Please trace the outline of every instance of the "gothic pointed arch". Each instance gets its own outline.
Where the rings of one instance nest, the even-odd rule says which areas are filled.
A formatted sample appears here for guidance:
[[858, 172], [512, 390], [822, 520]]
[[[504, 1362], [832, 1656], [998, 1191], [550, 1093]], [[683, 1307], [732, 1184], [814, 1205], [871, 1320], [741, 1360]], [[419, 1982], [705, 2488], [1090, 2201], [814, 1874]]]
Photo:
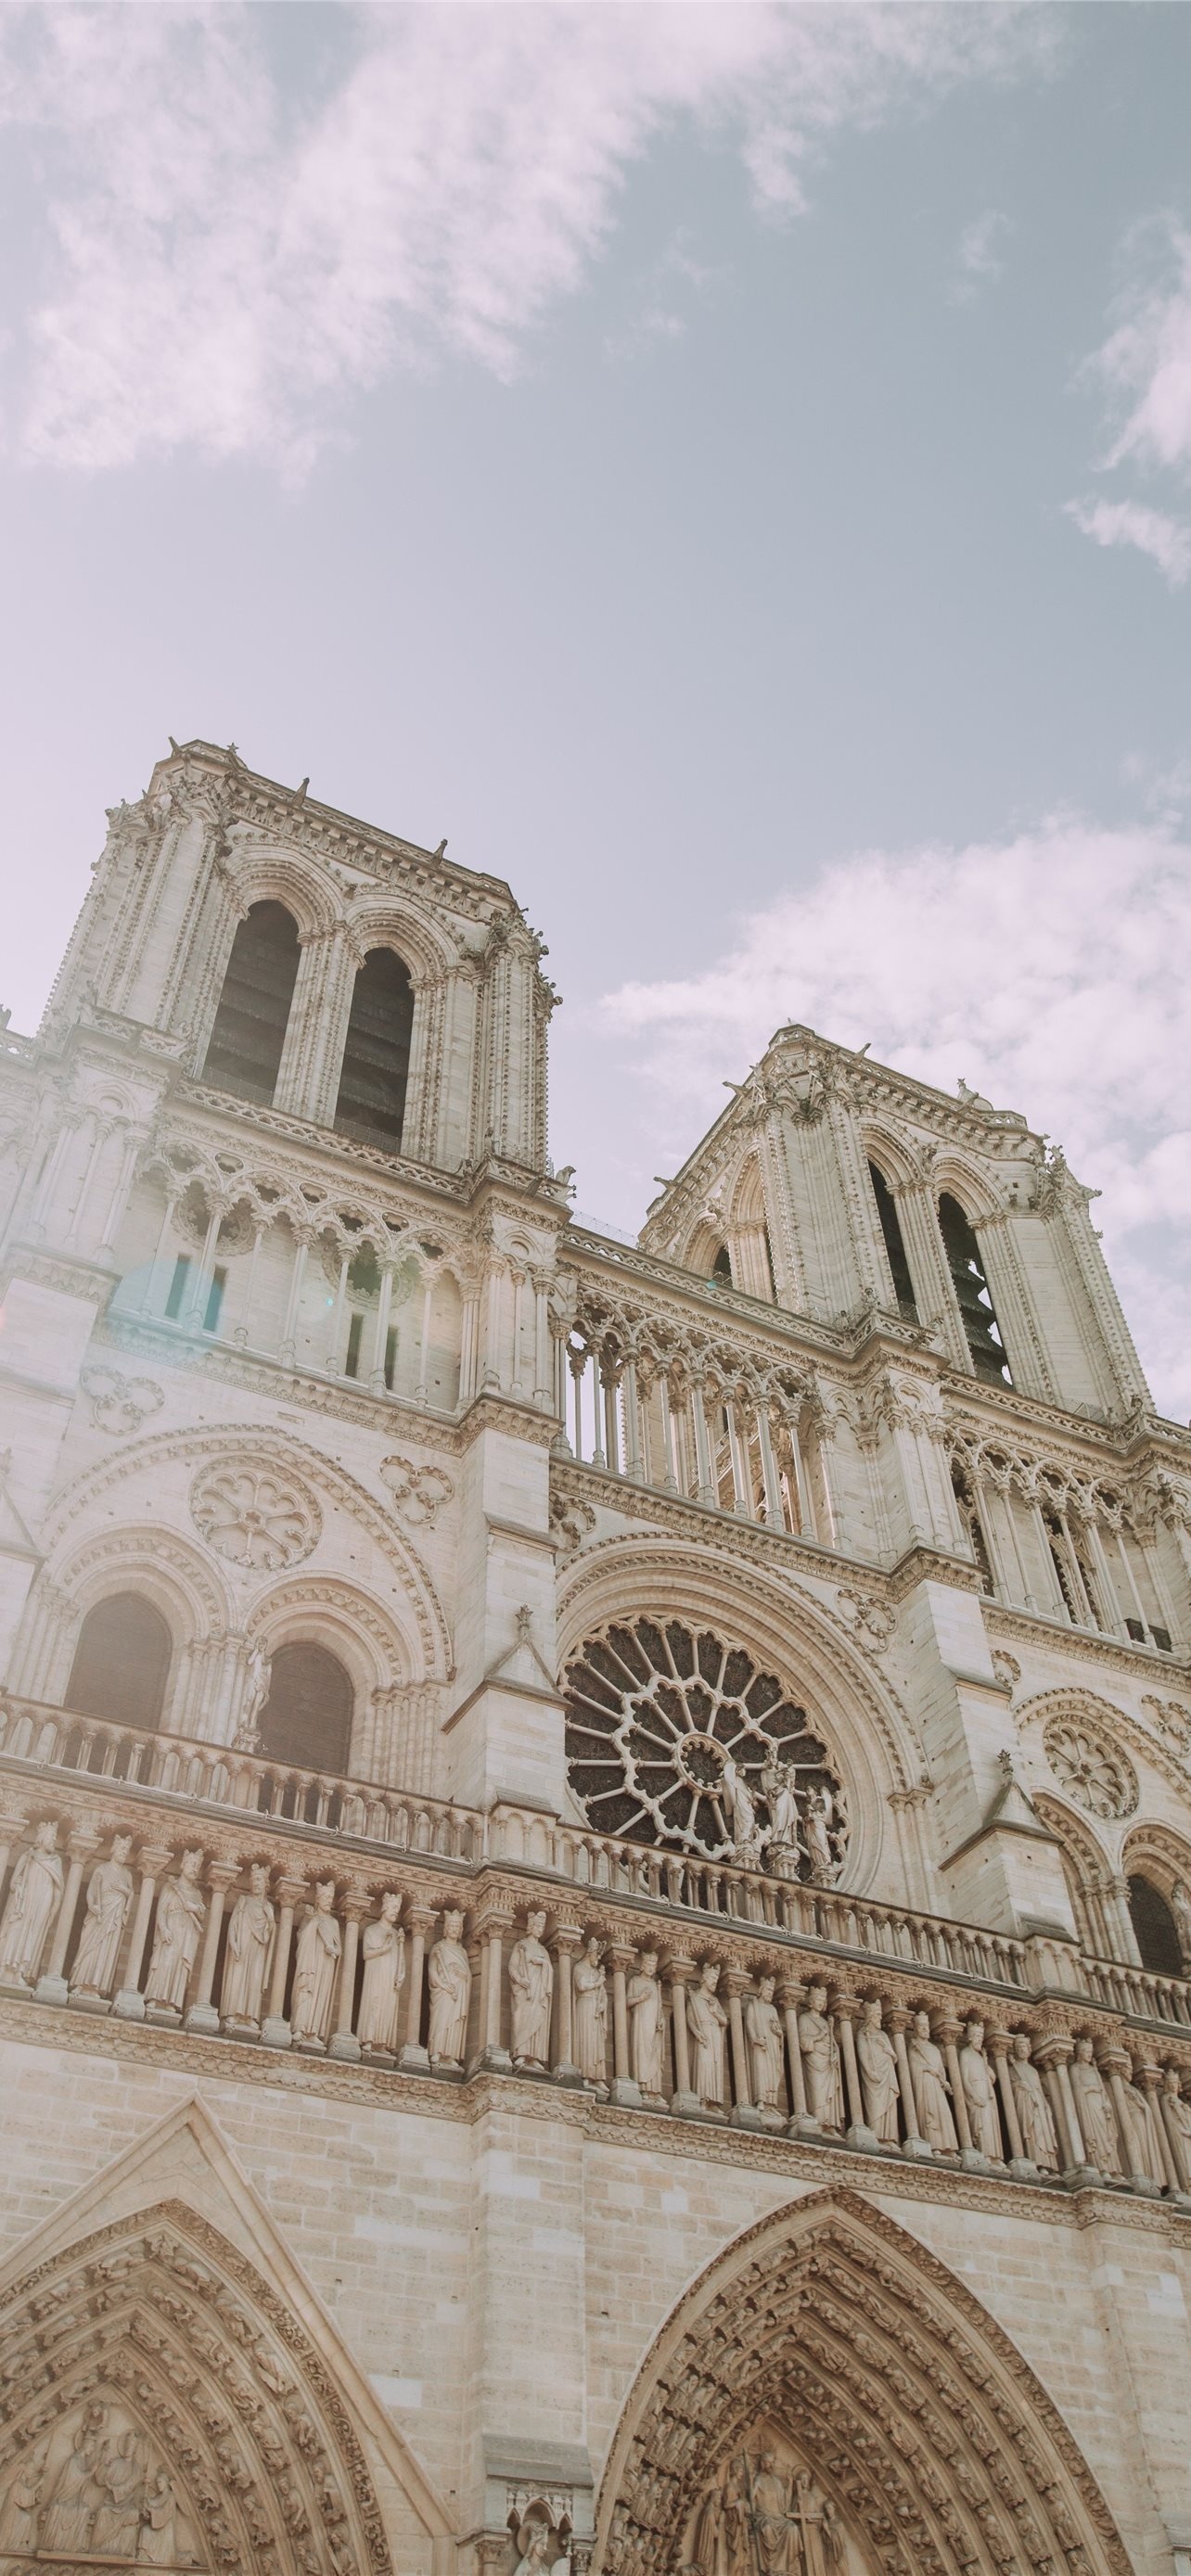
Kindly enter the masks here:
[[192, 2100], [168, 2115], [5, 2261], [0, 2271], [0, 2345], [5, 2357], [6, 2401], [0, 2422], [0, 2532], [26, 2549], [127, 2564], [155, 2556], [139, 2537], [155, 2533], [156, 2564], [265, 2570], [271, 2576], [382, 2576], [429, 2564], [432, 2541], [451, 2534], [448, 2513], [358, 2369], [204, 2106]]
[[884, 2576], [960, 2576], [963, 2570], [1079, 2569], [1082, 2576], [1127, 2576], [1129, 2562], [1109, 2509], [1069, 2430], [1026, 2360], [974, 2296], [911, 2235], [853, 2191], [814, 2193], [761, 2221], [720, 2255], [689, 2289], [650, 2349], [624, 2405], [600, 2492], [596, 2562], [603, 2576], [642, 2576], [681, 2564], [709, 2499], [724, 2492], [734, 2466], [746, 2487], [774, 2436], [814, 2477], [863, 2563]]
[[240, 918], [234, 933], [201, 1072], [202, 1080], [216, 1089], [264, 1106], [272, 1105], [286, 1039], [298, 970], [300, 947], [298, 923], [286, 905], [271, 897], [254, 901]]

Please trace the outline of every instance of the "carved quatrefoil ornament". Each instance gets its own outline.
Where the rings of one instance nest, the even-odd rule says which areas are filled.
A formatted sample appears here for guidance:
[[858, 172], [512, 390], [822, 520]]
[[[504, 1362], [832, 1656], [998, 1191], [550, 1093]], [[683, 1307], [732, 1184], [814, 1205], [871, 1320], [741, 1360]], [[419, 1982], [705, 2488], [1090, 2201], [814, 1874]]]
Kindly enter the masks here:
[[1055, 1779], [1079, 1807], [1103, 1820], [1118, 1819], [1133, 1813], [1138, 1801], [1138, 1783], [1129, 1763], [1114, 1749], [1110, 1749], [1092, 1729], [1075, 1721], [1056, 1720], [1048, 1728], [1044, 1739], [1046, 1756]]
[[296, 1480], [269, 1469], [226, 1459], [202, 1470], [191, 1485], [190, 1508], [196, 1527], [217, 1553], [246, 1572], [274, 1572], [303, 1560], [315, 1546], [321, 1533], [321, 1516], [314, 1498]]

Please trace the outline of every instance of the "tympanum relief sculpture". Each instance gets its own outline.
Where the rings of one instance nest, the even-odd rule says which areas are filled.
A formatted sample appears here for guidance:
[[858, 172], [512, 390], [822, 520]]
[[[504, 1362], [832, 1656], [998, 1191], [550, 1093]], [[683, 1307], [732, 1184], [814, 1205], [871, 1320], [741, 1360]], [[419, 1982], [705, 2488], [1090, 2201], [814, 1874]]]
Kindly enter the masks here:
[[850, 2537], [835, 2502], [803, 2460], [770, 2428], [763, 2424], [724, 2460], [691, 2519], [675, 2564], [680, 2576], [852, 2576], [869, 2565]]
[[94, 2398], [15, 2466], [0, 2499], [0, 2568], [4, 2574], [59, 2556], [117, 2562], [122, 2567], [200, 2568], [208, 2564], [200, 2529], [156, 2445], [120, 2403]]

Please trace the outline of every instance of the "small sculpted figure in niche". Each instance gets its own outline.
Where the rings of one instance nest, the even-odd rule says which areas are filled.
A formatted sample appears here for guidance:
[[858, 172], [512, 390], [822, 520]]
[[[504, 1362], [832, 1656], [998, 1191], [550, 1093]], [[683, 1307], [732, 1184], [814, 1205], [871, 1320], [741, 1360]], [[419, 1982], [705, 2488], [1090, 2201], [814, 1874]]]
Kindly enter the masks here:
[[1056, 2129], [1040, 2071], [1032, 2062], [1030, 2038], [1019, 2032], [1013, 2039], [1009, 2070], [1014, 2102], [1021, 2134], [1024, 2154], [1044, 2172], [1058, 2172], [1060, 2163]]
[[840, 2051], [826, 2011], [827, 1989], [818, 1983], [808, 1991], [807, 2004], [798, 2014], [798, 2037], [805, 2070], [805, 2087], [808, 2110], [826, 2133], [842, 2134], [845, 2116]]
[[402, 1901], [399, 1893], [389, 1890], [382, 1895], [379, 1915], [364, 1926], [361, 1941], [363, 1968], [357, 2031], [363, 2055], [391, 2061], [397, 2052], [400, 1993], [406, 1976], [406, 1943], [404, 1930], [397, 1925]]
[[452, 1908], [443, 1914], [443, 1935], [433, 1946], [429, 1954], [428, 1981], [430, 1998], [428, 2049], [431, 2065], [451, 2072], [463, 2066], [472, 1981], [472, 1972], [462, 1940], [463, 1913]]
[[555, 2563], [558, 2552], [557, 2536], [545, 2514], [530, 2514], [516, 2533], [517, 2561], [514, 2576], [543, 2576]]
[[136, 2551], [147, 2465], [144, 2450], [134, 2429], [128, 2428], [103, 2446], [96, 2465], [95, 2488], [102, 2499], [95, 2513], [89, 2544], [91, 2555], [132, 2558]]
[[291, 2005], [291, 2031], [294, 2044], [316, 2052], [325, 2049], [330, 2021], [335, 1980], [341, 1953], [340, 1929], [332, 1910], [335, 1894], [334, 1881], [316, 1883], [313, 1909], [307, 1913], [297, 1938]]
[[145, 1991], [146, 2006], [181, 2014], [205, 1919], [206, 1903], [198, 1882], [204, 1856], [199, 1849], [183, 1851], [178, 1873], [163, 1882], [158, 1899], [153, 1948]]
[[793, 1769], [773, 1754], [767, 1760], [759, 1776], [770, 1820], [766, 1844], [766, 1868], [775, 1876], [794, 1879], [798, 1876], [801, 1842], [799, 1810]]
[[275, 1929], [275, 1910], [268, 1896], [268, 1869], [262, 1864], [251, 1865], [249, 1890], [239, 1895], [230, 1915], [221, 1993], [221, 2013], [226, 2026], [251, 2034], [259, 2028], [263, 1990], [270, 1963]]
[[1185, 1971], [1191, 1971], [1191, 1895], [1184, 1881], [1177, 1881], [1172, 1889], [1169, 1902], [1179, 1941]]
[[573, 2037], [576, 2063], [584, 2080], [601, 2090], [605, 2089], [607, 2045], [608, 2000], [606, 1972], [602, 1964], [602, 1951], [599, 1936], [591, 1934], [575, 1965], [573, 1975], [574, 2012], [573, 2017]]
[[762, 2111], [780, 2112], [784, 2072], [784, 2049], [781, 2017], [774, 2002], [775, 1980], [771, 1974], [760, 1978], [757, 1994], [745, 1997], [744, 2022], [749, 2051], [754, 2104]]
[[866, 2122], [881, 2143], [896, 2146], [899, 2142], [897, 2068], [896, 2053], [892, 2039], [881, 2025], [881, 2004], [873, 1999], [863, 2002], [855, 2044]]
[[165, 2469], [161, 2467], [150, 2482], [144, 2499], [142, 2524], [136, 2556], [140, 2562], [168, 2567], [176, 2563], [175, 2531], [177, 2507], [172, 2485]]
[[958, 2151], [958, 2139], [950, 2105], [951, 2090], [942, 2049], [932, 2038], [929, 2017], [925, 2010], [919, 2010], [914, 2016], [908, 2043], [908, 2055], [918, 2107], [920, 2132], [936, 2154], [955, 2155]]
[[8, 1897], [0, 1925], [0, 1983], [25, 1987], [35, 1984], [45, 1940], [62, 1896], [64, 1881], [63, 1863], [56, 1849], [57, 1827], [47, 1819], [36, 1826], [33, 1842], [20, 1853], [13, 1869]]
[[805, 1825], [805, 1839], [810, 1862], [810, 1877], [812, 1885], [833, 1886], [840, 1871], [831, 1829], [833, 1809], [830, 1794], [825, 1787], [811, 1792], [807, 1802]]
[[1084, 2035], [1076, 2041], [1074, 2058], [1069, 2073], [1078, 2118], [1089, 2163], [1108, 2180], [1121, 2179], [1122, 2165], [1116, 2123], [1108, 2090], [1094, 2060], [1092, 2039]]
[[272, 1663], [258, 1643], [250, 1653], [247, 1666], [247, 1688], [244, 1706], [234, 1741], [234, 1749], [254, 1753], [260, 1749], [261, 1741], [260, 1717], [269, 1697], [272, 1675]]
[[824, 2497], [822, 2505], [822, 2532], [824, 2555], [829, 2576], [832, 2570], [844, 2568], [845, 2563], [845, 2543], [843, 2529], [837, 2510], [829, 2497]]
[[31, 2553], [37, 2546], [39, 2513], [45, 2472], [45, 2452], [44, 2447], [18, 2468], [0, 2508], [0, 2547]]
[[994, 2074], [984, 2050], [984, 2024], [975, 2018], [966, 2024], [964, 2043], [958, 2053], [958, 2063], [968, 2114], [973, 2146], [993, 2162], [1004, 2160]]
[[98, 2494], [95, 2481], [105, 2409], [89, 2406], [74, 2436], [71, 2450], [59, 2468], [43, 2510], [40, 2543], [43, 2552], [87, 2552]]
[[1174, 2133], [1176, 2166], [1181, 2165], [1182, 2189], [1187, 2190], [1191, 2181], [1191, 2106], [1182, 2098], [1179, 2069], [1172, 2065], [1163, 2070], [1162, 2097], [1169, 2128]]
[[535, 1910], [527, 1916], [526, 1930], [511, 1952], [509, 1963], [513, 2061], [518, 2068], [546, 2071], [549, 2059], [550, 2026], [554, 1976], [552, 1963], [543, 1941], [546, 1919], [545, 1911]]
[[1134, 2082], [1125, 2077], [1121, 2087], [1132, 2147], [1132, 2161], [1138, 2173], [1164, 2188], [1166, 2181], [1164, 2163], [1152, 2125], [1150, 2101], [1145, 2092]]
[[810, 2472], [805, 2470], [795, 2476], [795, 2494], [798, 2531], [802, 2555], [801, 2576], [829, 2576], [829, 2570], [837, 2561], [834, 2554], [842, 2545], [842, 2534], [827, 2499], [822, 2497]]
[[724, 2100], [724, 2035], [729, 2016], [717, 1993], [720, 1971], [716, 1963], [707, 1960], [702, 1966], [698, 1983], [687, 1991], [687, 2023], [693, 2045], [692, 2088], [701, 2103], [707, 2109], [722, 2109]]
[[648, 1949], [640, 1954], [638, 1966], [627, 1982], [626, 1999], [630, 2019], [632, 2072], [641, 2092], [646, 2098], [661, 2099], [664, 2089], [665, 2026], [662, 1990], [657, 1975], [657, 1952]]
[[753, 1868], [760, 1867], [762, 1858], [762, 1838], [755, 1804], [749, 1784], [735, 1762], [730, 1759], [724, 1763], [723, 1788], [733, 1827], [732, 1858], [738, 1865]]
[[70, 1988], [72, 1996], [107, 2000], [114, 1982], [121, 1940], [133, 1898], [134, 1882], [129, 1863], [132, 1847], [131, 1834], [114, 1835], [109, 1857], [94, 1868], [87, 1886], [85, 1917], [71, 1974]]

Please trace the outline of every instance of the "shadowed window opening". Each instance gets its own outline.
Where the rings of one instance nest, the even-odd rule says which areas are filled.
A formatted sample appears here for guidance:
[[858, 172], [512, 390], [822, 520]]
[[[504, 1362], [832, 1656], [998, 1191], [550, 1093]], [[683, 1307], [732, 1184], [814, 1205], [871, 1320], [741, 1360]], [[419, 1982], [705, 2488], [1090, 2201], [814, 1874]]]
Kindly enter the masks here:
[[1011, 1384], [1010, 1373], [975, 1233], [965, 1213], [953, 1197], [945, 1193], [939, 1201], [939, 1219], [944, 1245], [959, 1306], [972, 1367], [977, 1376], [991, 1383]]
[[390, 948], [380, 948], [370, 951], [356, 976], [334, 1122], [336, 1131], [390, 1151], [400, 1151], [411, 1048], [413, 998], [408, 969]]
[[900, 1311], [917, 1320], [916, 1300], [896, 1202], [885, 1176], [870, 1160], [868, 1170], [890, 1269], [895, 1296]]
[[335, 1655], [317, 1644], [303, 1641], [280, 1647], [273, 1658], [269, 1694], [261, 1718], [261, 1745], [265, 1757], [301, 1768], [343, 1773], [349, 1762], [353, 1711], [353, 1693], [349, 1676]]
[[176, 1258], [164, 1309], [165, 1319], [177, 1320], [181, 1312], [191, 1266], [190, 1256], [180, 1255]]
[[966, 1529], [974, 1558], [980, 1573], [982, 1590], [991, 1597], [995, 1591], [992, 1567], [980, 1514], [971, 1486], [962, 1469], [956, 1468], [953, 1472], [953, 1486], [962, 1521]]
[[721, 1244], [717, 1250], [711, 1268], [710, 1277], [728, 1286], [732, 1286], [732, 1274], [730, 1257], [727, 1245]]
[[290, 1012], [299, 959], [298, 929], [291, 915], [276, 901], [256, 903], [237, 928], [203, 1071], [203, 1080], [236, 1096], [265, 1105], [272, 1105]]
[[352, 1379], [358, 1378], [364, 1317], [359, 1311], [354, 1311], [350, 1314], [345, 1369], [345, 1374]]
[[1171, 1909], [1157, 1887], [1143, 1875], [1130, 1875], [1128, 1879], [1128, 1906], [1143, 1966], [1154, 1973], [1182, 1976], [1185, 1972], [1178, 1932]]
[[150, 1731], [159, 1728], [173, 1647], [169, 1627], [154, 1605], [133, 1591], [105, 1598], [88, 1612], [80, 1630], [65, 1698], [66, 1707], [83, 1715]]

